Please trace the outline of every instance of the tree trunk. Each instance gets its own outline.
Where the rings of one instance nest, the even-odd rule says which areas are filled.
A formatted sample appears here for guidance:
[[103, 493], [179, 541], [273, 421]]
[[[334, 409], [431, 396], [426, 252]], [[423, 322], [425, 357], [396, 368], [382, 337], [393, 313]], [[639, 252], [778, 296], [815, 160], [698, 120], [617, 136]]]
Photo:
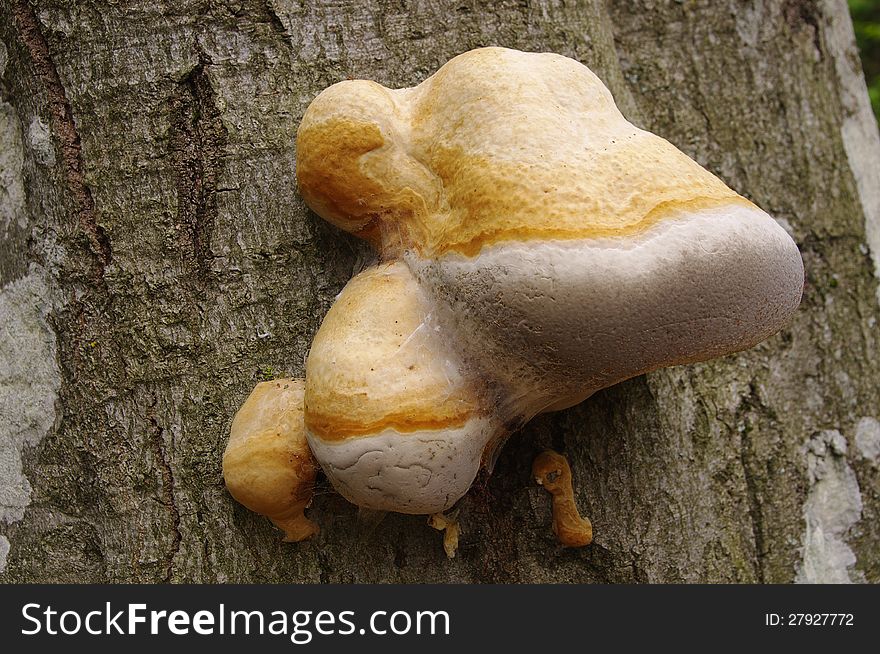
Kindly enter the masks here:
[[[0, 0], [0, 464], [0, 581], [379, 582], [713, 582], [880, 581], [880, 367], [878, 269], [880, 253], [880, 148], [843, 0], [573, 2], [249, 0], [149, 3]], [[235, 503], [224, 488], [220, 463], [232, 416], [258, 380], [301, 374], [312, 337], [336, 294], [369, 257], [365, 245], [331, 227], [306, 209], [295, 188], [294, 135], [305, 106], [325, 87], [344, 78], [368, 78], [394, 88], [415, 85], [454, 55], [485, 44], [561, 53], [587, 64], [607, 83], [628, 119], [668, 139], [781, 221], [802, 249], [807, 278], [804, 300], [789, 328], [752, 350], [707, 363], [662, 370], [613, 387], [567, 411], [538, 418], [508, 442], [491, 477], [480, 477], [462, 505], [459, 555], [447, 561], [438, 535], [422, 517], [391, 514], [372, 527], [322, 480], [309, 514], [323, 529], [312, 542], [285, 545], [269, 522]], [[562, 549], [550, 529], [550, 499], [530, 478], [531, 459], [546, 445], [564, 450], [572, 466], [579, 507], [594, 522], [595, 542], [582, 549]]]

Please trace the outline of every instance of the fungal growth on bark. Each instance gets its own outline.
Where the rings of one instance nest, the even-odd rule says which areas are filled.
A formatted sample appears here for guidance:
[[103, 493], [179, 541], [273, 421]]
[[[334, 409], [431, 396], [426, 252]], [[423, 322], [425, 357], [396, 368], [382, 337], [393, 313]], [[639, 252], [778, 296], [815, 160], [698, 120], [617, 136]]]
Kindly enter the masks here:
[[[308, 446], [335, 489], [354, 504], [368, 509], [432, 515], [448, 512], [467, 491], [481, 466], [489, 467], [508, 434], [539, 413], [564, 409], [619, 381], [662, 367], [705, 360], [751, 347], [781, 329], [799, 304], [804, 271], [797, 245], [773, 219], [663, 139], [630, 124], [617, 109], [609, 91], [587, 67], [563, 56], [485, 47], [456, 57], [415, 88], [393, 90], [369, 81], [343, 81], [322, 92], [307, 108], [297, 135], [297, 179], [303, 199], [325, 220], [370, 242], [380, 261], [351, 280], [325, 317], [307, 358], [302, 420]], [[271, 517], [288, 504], [274, 503], [279, 496], [299, 497], [307, 477], [279, 474], [281, 460], [260, 439], [241, 437], [238, 448], [252, 447], [253, 477], [245, 476], [246, 457], [239, 455], [235, 497]], [[554, 494], [554, 514], [575, 516], [567, 463], [561, 470], [569, 487]], [[232, 429], [272, 432], [260, 419], [275, 420], [270, 410], [244, 423], [245, 404]], [[588, 544], [582, 521], [579, 535], [566, 545]]]
[[552, 495], [553, 530], [562, 545], [569, 547], [580, 547], [592, 543], [592, 525], [589, 520], [580, 516], [574, 497], [571, 470], [566, 458], [555, 451], [545, 450], [533, 462], [532, 471], [535, 481]]

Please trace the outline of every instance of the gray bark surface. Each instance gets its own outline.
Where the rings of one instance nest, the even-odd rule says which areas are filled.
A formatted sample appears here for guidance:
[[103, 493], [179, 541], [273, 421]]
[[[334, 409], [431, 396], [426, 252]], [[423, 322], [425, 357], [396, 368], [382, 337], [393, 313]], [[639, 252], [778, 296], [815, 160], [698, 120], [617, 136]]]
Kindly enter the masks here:
[[[0, 569], [0, 582], [713, 582], [880, 581], [880, 363], [878, 285], [880, 151], [844, 1], [457, 1], [231, 0], [227, 2], [121, 2], [0, 0]], [[414, 86], [455, 54], [486, 44], [561, 53], [586, 63], [607, 83], [628, 119], [667, 138], [781, 221], [801, 247], [807, 276], [804, 300], [790, 327], [753, 350], [707, 363], [659, 371], [610, 388], [571, 410], [538, 418], [508, 442], [491, 477], [480, 477], [462, 506], [459, 556], [447, 561], [438, 535], [422, 517], [391, 515], [372, 528], [322, 480], [310, 514], [323, 530], [312, 542], [285, 545], [269, 522], [234, 503], [223, 486], [220, 462], [232, 416], [258, 380], [301, 374], [312, 337], [341, 286], [371, 258], [366, 246], [326, 224], [307, 209], [295, 190], [294, 137], [302, 113], [317, 92], [344, 78], [367, 78], [391, 87]], [[594, 523], [595, 543], [583, 549], [561, 549], [550, 530], [550, 502], [529, 475], [532, 458], [547, 445], [563, 450], [571, 463], [579, 506]]]

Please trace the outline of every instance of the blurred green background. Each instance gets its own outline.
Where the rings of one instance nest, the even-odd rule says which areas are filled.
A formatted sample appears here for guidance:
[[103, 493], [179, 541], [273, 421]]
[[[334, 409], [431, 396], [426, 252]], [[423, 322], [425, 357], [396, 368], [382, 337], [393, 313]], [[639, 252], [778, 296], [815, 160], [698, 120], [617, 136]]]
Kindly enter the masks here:
[[862, 63], [875, 116], [880, 120], [880, 0], [848, 0], [850, 10], [854, 24], [856, 37], [860, 52]]

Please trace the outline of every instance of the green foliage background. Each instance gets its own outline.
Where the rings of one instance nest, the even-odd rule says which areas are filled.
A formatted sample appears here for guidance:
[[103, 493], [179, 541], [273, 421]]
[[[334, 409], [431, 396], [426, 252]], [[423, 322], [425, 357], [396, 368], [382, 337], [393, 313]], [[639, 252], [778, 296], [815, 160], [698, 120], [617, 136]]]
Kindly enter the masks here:
[[849, 6], [855, 28], [855, 32], [870, 96], [875, 115], [880, 119], [880, 0], [849, 0]]

